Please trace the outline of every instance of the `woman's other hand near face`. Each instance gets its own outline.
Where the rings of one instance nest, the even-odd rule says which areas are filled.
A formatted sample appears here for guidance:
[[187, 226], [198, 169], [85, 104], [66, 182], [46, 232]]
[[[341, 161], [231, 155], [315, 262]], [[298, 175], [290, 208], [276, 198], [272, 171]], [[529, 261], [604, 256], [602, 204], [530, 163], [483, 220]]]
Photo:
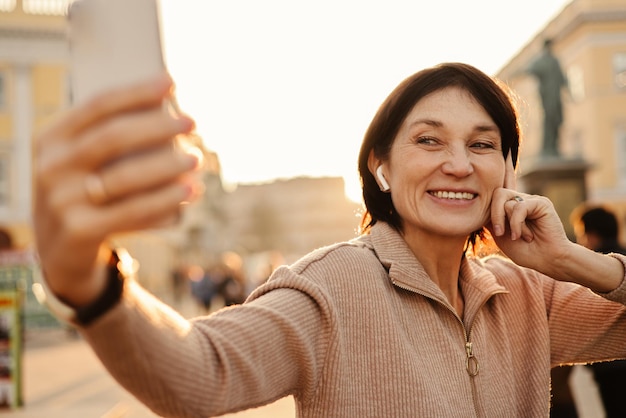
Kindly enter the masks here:
[[607, 292], [616, 288], [624, 278], [624, 268], [618, 260], [592, 251], [572, 242], [566, 235], [562, 222], [550, 200], [545, 197], [516, 192], [515, 175], [511, 158], [509, 153], [504, 186], [494, 192], [491, 208], [491, 222], [487, 226], [496, 243], [503, 253], [517, 264], [536, 270], [557, 280], [574, 282], [600, 292]]

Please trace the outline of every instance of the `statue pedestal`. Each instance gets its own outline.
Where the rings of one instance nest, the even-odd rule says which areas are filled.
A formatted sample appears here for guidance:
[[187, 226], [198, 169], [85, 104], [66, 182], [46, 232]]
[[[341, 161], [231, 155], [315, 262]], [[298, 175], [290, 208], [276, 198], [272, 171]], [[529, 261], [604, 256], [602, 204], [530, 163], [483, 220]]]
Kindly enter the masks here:
[[587, 199], [586, 172], [591, 168], [590, 164], [581, 159], [569, 159], [561, 157], [542, 157], [532, 161], [524, 161], [518, 176], [518, 189], [526, 193], [546, 196], [552, 201], [570, 239], [575, 240], [573, 228], [569, 220], [570, 214], [576, 207]]

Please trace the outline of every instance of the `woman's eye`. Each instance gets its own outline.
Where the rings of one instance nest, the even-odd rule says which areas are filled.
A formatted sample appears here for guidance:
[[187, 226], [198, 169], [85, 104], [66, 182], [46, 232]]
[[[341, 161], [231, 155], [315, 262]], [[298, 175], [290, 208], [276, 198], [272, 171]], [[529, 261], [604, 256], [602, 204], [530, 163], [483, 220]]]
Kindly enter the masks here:
[[495, 147], [493, 143], [487, 142], [476, 142], [471, 145], [472, 148], [485, 149], [494, 149]]
[[432, 145], [437, 143], [436, 139], [431, 137], [420, 137], [416, 139], [416, 143], [419, 144]]

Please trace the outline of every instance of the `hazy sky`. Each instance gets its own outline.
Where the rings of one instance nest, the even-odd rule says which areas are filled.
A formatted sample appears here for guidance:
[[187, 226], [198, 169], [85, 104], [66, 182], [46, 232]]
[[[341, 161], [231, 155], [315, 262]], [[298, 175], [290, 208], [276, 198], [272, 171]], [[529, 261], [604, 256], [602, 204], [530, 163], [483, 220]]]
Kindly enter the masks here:
[[227, 184], [257, 182], [296, 176], [344, 176], [349, 196], [358, 198], [357, 156], [362, 137], [378, 106], [401, 80], [422, 68], [446, 61], [463, 61], [493, 75], [503, 66], [567, 4], [570, 0], [439, 0], [435, 1], [409, 0], [315, 0], [161, 0], [166, 59], [177, 84], [178, 97], [182, 108], [196, 119], [199, 133], [209, 148], [217, 152], [222, 165], [223, 179]]

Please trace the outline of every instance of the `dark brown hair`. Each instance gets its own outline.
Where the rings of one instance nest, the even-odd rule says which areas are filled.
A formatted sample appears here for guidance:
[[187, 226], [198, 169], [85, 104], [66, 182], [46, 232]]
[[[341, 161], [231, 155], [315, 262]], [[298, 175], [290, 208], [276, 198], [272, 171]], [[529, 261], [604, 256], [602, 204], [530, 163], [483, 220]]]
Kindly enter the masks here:
[[[517, 112], [507, 89], [495, 79], [470, 65], [459, 63], [444, 63], [421, 71], [409, 77], [399, 84], [380, 106], [365, 134], [360, 151], [358, 165], [362, 188], [365, 211], [360, 227], [362, 232], [367, 233], [372, 226], [379, 221], [386, 222], [399, 231], [403, 222], [394, 207], [389, 193], [382, 192], [368, 167], [368, 160], [371, 150], [382, 160], [387, 159], [396, 136], [407, 115], [421, 99], [434, 92], [450, 87], [458, 87], [468, 92], [488, 113], [500, 130], [502, 145], [503, 159], [511, 152], [514, 165], [517, 164], [520, 136]], [[478, 237], [482, 236], [484, 228], [471, 234], [468, 242], [473, 245]]]

